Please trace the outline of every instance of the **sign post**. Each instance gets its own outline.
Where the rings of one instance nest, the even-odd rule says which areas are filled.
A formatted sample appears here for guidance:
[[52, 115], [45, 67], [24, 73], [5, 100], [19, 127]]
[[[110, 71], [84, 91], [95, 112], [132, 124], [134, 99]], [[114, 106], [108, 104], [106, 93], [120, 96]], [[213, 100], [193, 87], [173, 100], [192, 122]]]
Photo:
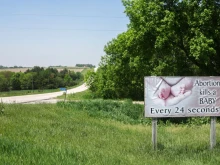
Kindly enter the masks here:
[[153, 150], [157, 150], [157, 118], [152, 118], [152, 138]]
[[211, 117], [210, 133], [210, 149], [213, 149], [215, 147], [216, 143], [216, 117]]
[[68, 88], [60, 88], [61, 91], [64, 91], [63, 95], [64, 93], [64, 103], [66, 101], [67, 89]]
[[151, 77], [145, 77], [144, 81], [145, 89], [145, 117], [152, 117], [152, 137], [153, 149], [157, 149], [157, 118], [170, 117], [190, 117], [207, 116], [211, 117], [210, 136], [210, 148], [213, 149], [216, 144], [216, 117], [220, 115], [220, 77], [165, 77], [158, 77], [155, 76]]

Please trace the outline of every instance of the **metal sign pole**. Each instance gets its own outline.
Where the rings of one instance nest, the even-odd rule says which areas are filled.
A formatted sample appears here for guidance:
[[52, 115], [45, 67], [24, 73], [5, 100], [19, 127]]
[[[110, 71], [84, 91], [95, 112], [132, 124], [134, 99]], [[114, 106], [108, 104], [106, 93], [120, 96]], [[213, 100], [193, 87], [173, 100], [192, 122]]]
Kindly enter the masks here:
[[216, 117], [213, 117], [212, 115], [211, 119], [210, 132], [210, 149], [213, 149], [215, 147], [216, 143]]
[[157, 148], [157, 118], [152, 118], [152, 138], [153, 150], [156, 150]]

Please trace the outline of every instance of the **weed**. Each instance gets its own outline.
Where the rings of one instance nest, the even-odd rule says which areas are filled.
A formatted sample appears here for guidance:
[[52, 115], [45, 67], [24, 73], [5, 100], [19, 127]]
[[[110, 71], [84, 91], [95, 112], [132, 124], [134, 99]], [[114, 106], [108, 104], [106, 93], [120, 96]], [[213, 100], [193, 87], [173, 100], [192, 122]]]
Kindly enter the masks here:
[[0, 108], [0, 114], [3, 114], [5, 109], [5, 106], [2, 100], [1, 99]]

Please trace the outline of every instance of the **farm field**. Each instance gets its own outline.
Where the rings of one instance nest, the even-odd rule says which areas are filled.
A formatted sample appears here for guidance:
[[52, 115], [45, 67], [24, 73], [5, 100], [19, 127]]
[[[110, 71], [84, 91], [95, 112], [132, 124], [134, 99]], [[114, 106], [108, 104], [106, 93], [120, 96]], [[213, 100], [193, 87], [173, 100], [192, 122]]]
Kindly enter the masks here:
[[9, 71], [17, 73], [18, 72], [24, 72], [29, 69], [32, 69], [30, 68], [6, 68], [4, 69], [0, 69], [0, 73], [2, 71]]
[[[30, 67], [26, 67], [28, 68], [10, 68], [0, 69], [0, 72], [3, 71], [20, 72], [24, 72], [29, 69], [33, 69]], [[68, 70], [76, 72], [81, 72], [86, 68], [80, 67], [66, 67]], [[59, 71], [63, 70], [65, 67], [52, 67], [55, 68]]]
[[[151, 125], [146, 123], [142, 123], [135, 116], [142, 112], [143, 105], [135, 105], [128, 103], [123, 104], [109, 101], [101, 102], [103, 101], [68, 103], [49, 104], [27, 105], [18, 104], [4, 105], [4, 113], [0, 113], [0, 164], [79, 164], [98, 165], [106, 164], [111, 165], [115, 164], [156, 165], [207, 165], [220, 164], [220, 159], [219, 155], [220, 147], [220, 132], [217, 131], [217, 145], [215, 149], [211, 151], [209, 149], [209, 125], [206, 124], [198, 126], [178, 125], [171, 124], [167, 126], [163, 124], [158, 124], [158, 150], [153, 152], [151, 144]], [[220, 124], [217, 124], [217, 130], [220, 129]]]
[[[67, 67], [68, 70], [76, 72], [81, 72], [86, 68], [81, 68], [75, 67], [77, 68], [71, 67]], [[56, 68], [59, 72], [65, 68]]]

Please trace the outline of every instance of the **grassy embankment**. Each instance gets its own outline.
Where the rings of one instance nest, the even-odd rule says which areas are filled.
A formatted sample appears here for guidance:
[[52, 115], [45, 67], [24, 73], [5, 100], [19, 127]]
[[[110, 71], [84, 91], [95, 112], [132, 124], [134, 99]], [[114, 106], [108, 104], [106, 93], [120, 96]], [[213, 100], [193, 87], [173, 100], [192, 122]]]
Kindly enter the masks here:
[[[52, 89], [36, 90], [16, 90], [5, 92], [0, 92], [0, 97], [4, 97], [17, 96], [25, 95], [38, 94], [47, 93], [56, 92], [60, 91], [59, 87], [58, 89]], [[71, 69], [73, 70], [75, 69], [75, 71], [79, 71], [84, 75], [90, 70], [92, 69], [88, 68], [82, 69], [78, 68], [68, 68], [71, 70]], [[79, 80], [79, 82], [77, 82], [78, 84], [74, 86], [70, 87], [67, 88], [70, 89], [81, 85], [85, 82], [83, 80]]]
[[[94, 101], [88, 101], [68, 103], [59, 103], [56, 105], [43, 104], [37, 105], [23, 105], [19, 104], [9, 105], [5, 105], [5, 110], [3, 114], [0, 114], [0, 164], [72, 164], [93, 164], [97, 165], [102, 164], [127, 164], [144, 165], [142, 164], [153, 165], [207, 165], [220, 164], [219, 149], [220, 132], [217, 131], [217, 145], [215, 149], [211, 151], [209, 149], [209, 125], [194, 126], [192, 125], [172, 125], [166, 126], [159, 123], [158, 130], [158, 151], [153, 151], [151, 144], [151, 126], [145, 123], [150, 123], [150, 119], [142, 119], [143, 109], [143, 105], [134, 105], [130, 102], [120, 103], [112, 101], [105, 101], [98, 100]], [[217, 124], [217, 130], [220, 130], [220, 124]]]

